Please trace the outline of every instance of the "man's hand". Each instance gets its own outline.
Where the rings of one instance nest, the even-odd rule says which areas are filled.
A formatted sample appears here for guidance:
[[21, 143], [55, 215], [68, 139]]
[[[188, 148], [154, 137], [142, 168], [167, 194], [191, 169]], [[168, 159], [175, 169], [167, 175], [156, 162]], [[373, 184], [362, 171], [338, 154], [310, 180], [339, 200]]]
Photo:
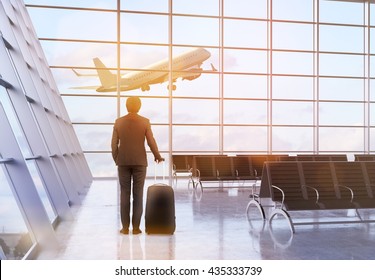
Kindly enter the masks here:
[[161, 162], [166, 160], [163, 158], [156, 158], [155, 161], [156, 163], [160, 163]]

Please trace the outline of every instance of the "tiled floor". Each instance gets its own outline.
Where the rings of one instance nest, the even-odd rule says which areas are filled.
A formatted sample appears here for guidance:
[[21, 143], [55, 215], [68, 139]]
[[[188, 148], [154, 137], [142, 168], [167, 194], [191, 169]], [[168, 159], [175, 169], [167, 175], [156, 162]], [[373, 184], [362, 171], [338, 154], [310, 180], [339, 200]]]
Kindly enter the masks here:
[[[325, 259], [375, 259], [375, 224], [350, 224], [306, 225], [296, 227], [296, 233], [292, 235], [285, 220], [279, 217], [273, 221], [271, 231], [268, 224], [260, 219], [256, 208], [252, 208], [250, 212], [254, 219], [249, 223], [245, 211], [248, 201], [249, 189], [205, 188], [203, 193], [188, 190], [186, 181], [180, 181], [175, 188], [176, 212], [176, 232], [173, 236], [155, 235], [121, 235], [119, 231], [120, 227], [118, 210], [117, 181], [94, 181], [85, 196], [81, 207], [73, 208], [75, 220], [62, 222], [55, 231], [61, 247], [54, 251], [41, 252], [38, 259], [49, 259], [94, 260], [103, 259], [110, 260], [123, 259], [144, 260], [162, 259], [190, 260], [247, 259], [259, 260], [264, 259], [302, 260]], [[322, 219], [327, 217], [331, 220], [337, 217], [348, 220], [355, 219], [353, 211], [321, 212], [318, 217], [309, 213], [292, 214], [297, 220], [310, 219]], [[375, 210], [364, 213], [375, 218]], [[144, 230], [144, 220], [141, 225]]]

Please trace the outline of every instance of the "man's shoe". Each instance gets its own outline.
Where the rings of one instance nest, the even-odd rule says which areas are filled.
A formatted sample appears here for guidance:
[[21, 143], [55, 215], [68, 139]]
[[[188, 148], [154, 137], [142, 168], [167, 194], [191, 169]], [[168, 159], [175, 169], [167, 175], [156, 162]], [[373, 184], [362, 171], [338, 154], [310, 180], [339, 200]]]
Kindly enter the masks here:
[[132, 233], [136, 235], [139, 234], [140, 234], [143, 232], [139, 229], [133, 229]]
[[120, 231], [120, 233], [125, 234], [129, 234], [129, 229], [122, 228]]

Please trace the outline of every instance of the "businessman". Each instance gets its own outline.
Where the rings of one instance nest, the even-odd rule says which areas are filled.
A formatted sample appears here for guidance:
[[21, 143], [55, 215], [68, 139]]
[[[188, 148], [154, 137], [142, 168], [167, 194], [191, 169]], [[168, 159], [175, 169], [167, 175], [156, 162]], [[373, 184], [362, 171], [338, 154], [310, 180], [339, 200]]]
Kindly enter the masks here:
[[157, 163], [164, 160], [160, 155], [157, 144], [153, 136], [149, 119], [138, 114], [141, 107], [141, 101], [139, 97], [129, 97], [126, 102], [126, 107], [129, 113], [122, 117], [118, 118], [115, 122], [113, 130], [111, 145], [113, 159], [118, 167], [118, 172], [120, 187], [120, 212], [122, 227], [120, 231], [123, 234], [129, 234], [130, 218], [131, 192], [133, 197], [132, 205], [133, 207], [131, 223], [132, 221], [133, 234], [141, 234], [140, 223], [143, 211], [143, 194], [147, 165], [147, 159], [145, 147], [145, 141], [146, 141]]

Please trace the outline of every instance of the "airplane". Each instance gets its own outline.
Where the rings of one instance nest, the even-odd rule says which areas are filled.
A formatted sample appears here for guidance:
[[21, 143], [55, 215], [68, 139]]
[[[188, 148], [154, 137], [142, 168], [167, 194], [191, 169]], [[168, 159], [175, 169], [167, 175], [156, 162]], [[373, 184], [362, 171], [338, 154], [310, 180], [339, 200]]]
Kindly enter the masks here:
[[[120, 91], [127, 91], [136, 89], [140, 89], [143, 91], [149, 91], [151, 85], [170, 81], [168, 72], [169, 66], [169, 59], [165, 59], [143, 68], [139, 71], [132, 71], [121, 76], [120, 81]], [[178, 78], [182, 78], [182, 80], [194, 80], [201, 76], [202, 73], [207, 72], [214, 72], [218, 70], [216, 69], [211, 62], [211, 71], [201, 69], [201, 64], [211, 56], [210, 52], [203, 48], [195, 48], [184, 53], [177, 55], [172, 58], [172, 82], [175, 83]], [[102, 86], [94, 86], [72, 87], [76, 89], [96, 89], [97, 92], [117, 92], [117, 75], [112, 73], [103, 63], [99, 58], [94, 58], [93, 61], [97, 71], [97, 77], [98, 75]], [[90, 74], [79, 74], [76, 70], [72, 69], [77, 76], [95, 76]], [[172, 90], [176, 90], [176, 85], [172, 83]]]

